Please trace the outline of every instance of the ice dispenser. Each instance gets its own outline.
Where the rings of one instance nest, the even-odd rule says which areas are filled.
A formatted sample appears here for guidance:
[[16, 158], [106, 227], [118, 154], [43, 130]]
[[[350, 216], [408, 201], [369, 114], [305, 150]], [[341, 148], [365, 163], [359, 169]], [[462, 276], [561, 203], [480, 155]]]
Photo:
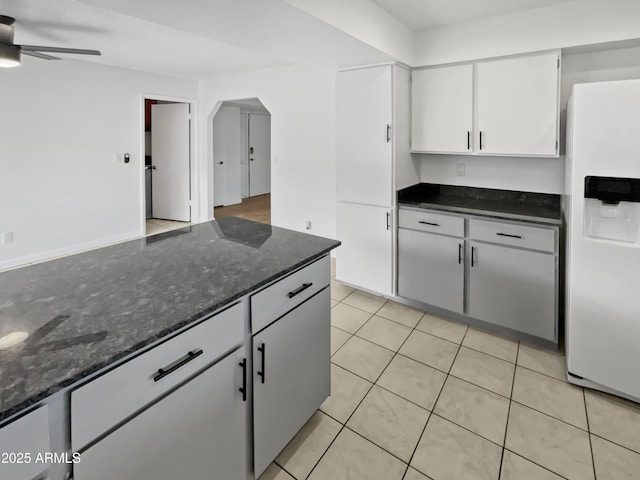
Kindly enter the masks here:
[[640, 179], [626, 178], [586, 176], [585, 181], [584, 235], [589, 237], [628, 243], [635, 243], [639, 241], [640, 221]]

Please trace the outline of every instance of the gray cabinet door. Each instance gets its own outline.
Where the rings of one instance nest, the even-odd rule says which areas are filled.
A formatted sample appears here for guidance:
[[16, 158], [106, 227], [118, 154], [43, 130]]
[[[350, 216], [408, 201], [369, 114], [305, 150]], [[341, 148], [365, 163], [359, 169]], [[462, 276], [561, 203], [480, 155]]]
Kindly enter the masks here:
[[398, 295], [456, 312], [462, 313], [464, 304], [464, 240], [433, 234], [404, 229], [398, 229]]
[[81, 461], [74, 466], [74, 480], [203, 480], [245, 480], [247, 476], [247, 442], [246, 403], [238, 389], [242, 386], [242, 370], [240, 363], [244, 356], [244, 348], [240, 348], [128, 422], [81, 454]]
[[555, 342], [555, 278], [555, 255], [474, 242], [471, 242], [472, 256], [470, 267], [468, 314], [475, 318]]
[[258, 334], [253, 337], [254, 389], [254, 458], [255, 478], [259, 477], [272, 461], [330, 394], [330, 292], [326, 288]]

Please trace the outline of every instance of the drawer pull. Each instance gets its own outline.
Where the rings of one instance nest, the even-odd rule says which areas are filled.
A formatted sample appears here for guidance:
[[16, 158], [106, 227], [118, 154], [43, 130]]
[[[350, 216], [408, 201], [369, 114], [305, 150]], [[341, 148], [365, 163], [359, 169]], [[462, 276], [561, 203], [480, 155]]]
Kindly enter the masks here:
[[437, 223], [428, 222], [424, 221], [419, 221], [418, 223], [427, 225], [439, 227], [440, 225]]
[[247, 398], [247, 385], [246, 364], [246, 358], [243, 358], [241, 362], [239, 362], [239, 365], [242, 369], [242, 387], [238, 389], [242, 394], [242, 400], [246, 402]]
[[475, 261], [475, 247], [471, 247], [471, 267], [474, 267]]
[[522, 239], [522, 236], [518, 235], [509, 234], [503, 233], [496, 233], [497, 236], [509, 237], [510, 238]]
[[189, 351], [184, 357], [178, 360], [172, 364], [166, 367], [158, 369], [157, 374], [153, 378], [155, 383], [158, 381], [172, 373], [204, 353], [202, 349], [198, 349], [193, 351]]
[[264, 384], [265, 382], [265, 365], [266, 347], [265, 343], [262, 343], [257, 349], [261, 354], [261, 371], [257, 371], [257, 375], [261, 377], [261, 383]]
[[458, 251], [458, 263], [461, 264], [462, 260], [462, 246], [464, 246], [460, 243], [457, 245], [459, 246]]
[[309, 288], [314, 284], [310, 282], [308, 283], [303, 283], [303, 285], [296, 289], [288, 293], [288, 298], [292, 298]]

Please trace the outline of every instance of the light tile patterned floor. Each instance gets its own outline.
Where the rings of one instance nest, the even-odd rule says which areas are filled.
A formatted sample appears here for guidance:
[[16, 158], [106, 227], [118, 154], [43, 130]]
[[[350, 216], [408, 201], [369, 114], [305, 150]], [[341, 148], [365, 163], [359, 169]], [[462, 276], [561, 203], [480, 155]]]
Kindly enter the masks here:
[[611, 396], [577, 387], [565, 382], [565, 355], [523, 344], [448, 320], [344, 286], [332, 280], [332, 394], [259, 480], [523, 480], [586, 479], [611, 480], [640, 479], [640, 406]]

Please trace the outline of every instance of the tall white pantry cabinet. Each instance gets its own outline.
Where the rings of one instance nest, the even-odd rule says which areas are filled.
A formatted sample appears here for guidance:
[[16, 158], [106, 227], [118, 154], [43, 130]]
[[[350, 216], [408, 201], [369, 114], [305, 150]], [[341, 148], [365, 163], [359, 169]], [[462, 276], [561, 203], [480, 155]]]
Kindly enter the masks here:
[[402, 66], [393, 64], [346, 70], [337, 72], [336, 91], [336, 120], [337, 236], [343, 244], [337, 249], [336, 279], [369, 291], [385, 295], [395, 295], [395, 190], [420, 182], [419, 176], [410, 154], [410, 104], [411, 72]]

